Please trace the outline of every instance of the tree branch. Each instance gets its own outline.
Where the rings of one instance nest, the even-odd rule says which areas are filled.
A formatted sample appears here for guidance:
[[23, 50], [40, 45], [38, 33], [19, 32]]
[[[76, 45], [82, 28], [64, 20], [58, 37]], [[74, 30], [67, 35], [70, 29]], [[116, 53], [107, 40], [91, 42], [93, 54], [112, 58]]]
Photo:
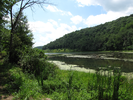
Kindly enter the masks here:
[[22, 4], [23, 6], [23, 2], [24, 0], [21, 1], [20, 9], [18, 14], [12, 27], [12, 32], [13, 32], [17, 22], [20, 15], [23, 10], [29, 7], [31, 7], [36, 4], [39, 5], [40, 5], [40, 6], [43, 10], [43, 4], [51, 4], [49, 3], [44, 2], [47, 0], [39, 1], [41, 0], [28, 0], [24, 5], [23, 7]]
[[23, 4], [23, 0], [22, 1], [20, 7], [21, 10]]

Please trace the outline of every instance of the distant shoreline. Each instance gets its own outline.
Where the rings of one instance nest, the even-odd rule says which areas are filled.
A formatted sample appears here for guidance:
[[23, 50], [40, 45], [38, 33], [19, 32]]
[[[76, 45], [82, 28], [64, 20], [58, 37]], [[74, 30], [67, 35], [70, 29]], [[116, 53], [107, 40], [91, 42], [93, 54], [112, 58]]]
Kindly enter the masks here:
[[[133, 53], [133, 50], [130, 50], [126, 51], [79, 51], [75, 52], [77, 51], [64, 52], [65, 51], [61, 52], [52, 52], [54, 51], [48, 52], [47, 51], [44, 53], [89, 53], [93, 52], [97, 53], [101, 53], [105, 52], [105, 53], [109, 52], [116, 53], [114, 52], [119, 53]], [[45, 50], [44, 49], [44, 51], [45, 51]]]

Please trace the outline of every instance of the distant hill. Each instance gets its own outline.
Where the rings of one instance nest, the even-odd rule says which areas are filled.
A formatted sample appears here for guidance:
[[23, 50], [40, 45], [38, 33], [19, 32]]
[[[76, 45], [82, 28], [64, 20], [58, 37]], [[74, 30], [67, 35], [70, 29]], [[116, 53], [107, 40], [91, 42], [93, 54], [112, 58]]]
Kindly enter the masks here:
[[36, 46], [38, 47], [34, 47], [40, 49], [42, 50], [43, 46]]
[[71, 49], [81, 51], [90, 51], [107, 50], [133, 50], [133, 13], [132, 15], [124, 17], [122, 17], [116, 20], [103, 24], [93, 27], [83, 29], [67, 34], [62, 37], [51, 42], [46, 45], [43, 46], [43, 50], [48, 49]]

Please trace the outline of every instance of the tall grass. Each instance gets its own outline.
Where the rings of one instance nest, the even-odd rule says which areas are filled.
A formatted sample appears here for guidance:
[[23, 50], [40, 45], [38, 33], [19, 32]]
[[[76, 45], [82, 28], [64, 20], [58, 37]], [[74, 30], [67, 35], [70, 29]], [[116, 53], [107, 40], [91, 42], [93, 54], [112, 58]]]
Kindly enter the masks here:
[[[126, 78], [127, 77], [121, 76], [121, 72], [120, 69], [116, 68], [115, 67], [112, 71], [109, 67], [107, 70], [103, 69], [99, 70], [97, 70], [96, 74], [86, 73], [88, 75], [88, 79], [87, 77], [85, 78], [89, 80], [88, 81], [87, 85], [85, 84], [87, 82], [84, 80], [79, 79], [84, 77], [81, 75], [77, 75], [77, 73], [82, 73], [80, 72], [76, 72], [72, 71], [71, 74], [69, 71], [68, 79], [67, 92], [67, 96], [65, 100], [98, 100], [132, 100], [133, 96], [133, 91], [130, 89], [133, 89], [131, 82], [129, 84], [128, 82]], [[75, 80], [76, 78], [76, 82]], [[83, 83], [84, 81], [85, 83]], [[78, 76], [80, 77], [77, 77]]]
[[[95, 74], [91, 73], [87, 73], [75, 71], [66, 71], [57, 69], [51, 69], [55, 67], [55, 65], [45, 62], [46, 66], [44, 67], [49, 69], [45, 70], [47, 69], [43, 70], [46, 71], [50, 72], [47, 77], [46, 79], [38, 76], [38, 78], [42, 78], [41, 79], [37, 79], [34, 73], [24, 72], [21, 68], [15, 67], [14, 67], [9, 70], [10, 76], [10, 80], [8, 84], [6, 84], [7, 89], [15, 96], [15, 99], [25, 100], [32, 99], [38, 100], [44, 98], [50, 98], [53, 100], [132, 100], [133, 96], [133, 90], [132, 83], [133, 85], [133, 80], [128, 81], [125, 76], [121, 76], [121, 72], [120, 70], [116, 68], [98, 69], [96, 73]], [[43, 73], [39, 75], [42, 75], [46, 73]], [[43, 85], [42, 87], [42, 83], [43, 81]]]

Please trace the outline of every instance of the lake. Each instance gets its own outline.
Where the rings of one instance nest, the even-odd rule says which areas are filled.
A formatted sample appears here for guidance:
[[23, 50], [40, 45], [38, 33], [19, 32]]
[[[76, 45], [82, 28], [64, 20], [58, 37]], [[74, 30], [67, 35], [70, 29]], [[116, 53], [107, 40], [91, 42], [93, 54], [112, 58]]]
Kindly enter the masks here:
[[54, 61], [61, 61], [66, 63], [67, 64], [72, 64], [77, 65], [81, 67], [92, 69], [96, 70], [99, 67], [109, 67], [107, 66], [116, 67], [121, 67], [121, 71], [123, 72], [130, 73], [128, 72], [133, 72], [133, 53], [129, 53], [115, 52], [88, 52], [82, 53], [82, 52], [80, 53], [46, 53], [47, 56], [48, 54], [48, 59]]

